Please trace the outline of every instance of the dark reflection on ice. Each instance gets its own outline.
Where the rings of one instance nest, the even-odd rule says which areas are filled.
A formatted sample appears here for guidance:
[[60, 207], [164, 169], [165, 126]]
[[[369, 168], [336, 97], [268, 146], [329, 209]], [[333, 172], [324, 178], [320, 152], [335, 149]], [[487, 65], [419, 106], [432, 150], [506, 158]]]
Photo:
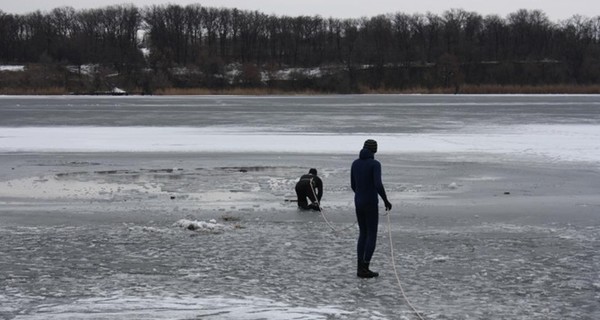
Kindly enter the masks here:
[[249, 172], [255, 172], [274, 171], [278, 171], [289, 170], [290, 168], [279, 167], [261, 166], [251, 166], [249, 167], [221, 167], [216, 169], [218, 169], [226, 171], [235, 171], [244, 173]]

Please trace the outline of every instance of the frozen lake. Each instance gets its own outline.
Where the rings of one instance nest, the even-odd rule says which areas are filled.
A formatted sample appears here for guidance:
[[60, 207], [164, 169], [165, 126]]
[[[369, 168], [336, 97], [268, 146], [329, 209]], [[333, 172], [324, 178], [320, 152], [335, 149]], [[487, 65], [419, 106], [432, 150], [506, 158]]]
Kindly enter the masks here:
[[11, 152], [212, 152], [321, 153], [354, 154], [361, 141], [373, 137], [381, 143], [381, 154], [398, 154], [426, 152], [455, 154], [478, 153], [524, 157], [544, 157], [543, 161], [575, 160], [600, 161], [600, 148], [595, 147], [600, 139], [600, 98], [593, 96], [368, 96], [251, 97], [151, 97], [87, 98], [83, 97], [0, 98], [0, 151]]
[[[592, 95], [570, 96], [443, 96], [352, 95], [346, 96], [254, 97], [0, 97], [0, 319], [418, 319], [402, 299], [393, 271], [388, 233], [390, 227], [399, 273], [407, 295], [427, 319], [600, 319], [600, 196], [600, 97]], [[386, 189], [393, 205], [390, 226], [382, 215], [379, 241], [372, 265], [382, 276], [367, 281], [355, 277], [355, 239], [357, 235], [349, 179], [349, 168], [366, 138], [378, 139]], [[317, 213], [298, 212], [291, 200], [296, 179], [311, 167], [317, 167], [325, 185], [324, 214], [340, 232], [334, 233]], [[184, 219], [205, 227], [190, 231], [177, 225]]]

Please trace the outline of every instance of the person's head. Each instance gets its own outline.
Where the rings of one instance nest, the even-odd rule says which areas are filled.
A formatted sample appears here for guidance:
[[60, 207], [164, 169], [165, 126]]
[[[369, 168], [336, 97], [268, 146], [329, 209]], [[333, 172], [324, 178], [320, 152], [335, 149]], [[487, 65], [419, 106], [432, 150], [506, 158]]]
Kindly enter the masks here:
[[363, 148], [366, 149], [370, 150], [372, 153], [376, 153], [377, 152], [377, 148], [378, 146], [376, 141], [372, 139], [365, 140]]
[[315, 175], [316, 177], [317, 173], [317, 169], [313, 168], [312, 167], [309, 171], [309, 174]]

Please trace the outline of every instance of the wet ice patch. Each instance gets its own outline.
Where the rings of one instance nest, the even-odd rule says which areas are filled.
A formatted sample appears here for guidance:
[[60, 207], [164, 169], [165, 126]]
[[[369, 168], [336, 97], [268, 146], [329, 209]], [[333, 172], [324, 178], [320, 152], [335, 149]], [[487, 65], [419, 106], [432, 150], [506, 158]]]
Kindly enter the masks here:
[[152, 233], [164, 233], [167, 231], [165, 230], [160, 228], [147, 226], [130, 226], [129, 228], [128, 226], [128, 231], [133, 232]]
[[443, 255], [437, 255], [439, 256], [434, 256], [432, 259], [433, 262], [438, 263], [442, 263], [447, 261], [451, 259], [449, 256]]
[[268, 299], [253, 297], [237, 298], [215, 297], [200, 298], [196, 297], [112, 297], [110, 298], [98, 298], [78, 299], [67, 304], [60, 304], [42, 305], [30, 311], [30, 315], [20, 315], [14, 318], [21, 320], [53, 319], [57, 320], [68, 319], [93, 319], [97, 320], [108, 319], [194, 319], [198, 318], [219, 319], [298, 319], [315, 320], [337, 318], [352, 313], [333, 306], [324, 306], [310, 307], [292, 306], [288, 304]]
[[257, 200], [257, 193], [240, 191], [235, 189], [231, 189], [229, 190], [208, 190], [194, 193], [190, 193], [190, 198], [194, 200], [205, 202], [210, 204], [214, 204], [220, 202], [231, 202], [252, 201]]
[[181, 219], [174, 223], [174, 226], [189, 230], [207, 233], [220, 233], [225, 231], [232, 228], [222, 224], [217, 223], [216, 220], [212, 219], [207, 222], [203, 221], [183, 219]]
[[158, 186], [147, 185], [141, 186], [136, 184], [116, 183], [99, 183], [95, 181], [82, 181], [67, 179], [58, 179], [53, 175], [38, 177], [30, 177], [5, 181], [0, 181], [0, 193], [3, 197], [48, 199], [57, 198], [80, 199], [112, 199], [119, 196], [125, 196], [132, 193], [137, 194], [147, 193], [162, 194], [162, 190]]
[[460, 178], [460, 180], [467, 181], [497, 181], [502, 179], [501, 177], [491, 176], [470, 176], [466, 177]]
[[0, 294], [0, 302], [0, 314], [5, 313], [17, 311], [17, 308], [12, 306], [8, 305], [8, 302], [9, 300], [7, 296]]
[[600, 234], [592, 228], [587, 228], [586, 232], [581, 232], [580, 230], [568, 229], [558, 229], [557, 236], [560, 238], [566, 240], [574, 240], [580, 242], [592, 242], [596, 241], [600, 238]]
[[293, 189], [298, 180], [297, 178], [293, 179], [277, 177], [270, 177], [267, 182], [268, 186], [269, 186], [269, 190], [277, 192], [283, 192], [288, 191]]

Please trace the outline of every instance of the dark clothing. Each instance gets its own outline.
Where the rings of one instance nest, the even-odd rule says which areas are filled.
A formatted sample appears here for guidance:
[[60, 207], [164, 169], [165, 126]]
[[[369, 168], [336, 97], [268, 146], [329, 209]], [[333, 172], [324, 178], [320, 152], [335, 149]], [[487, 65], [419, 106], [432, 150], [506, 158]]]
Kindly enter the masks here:
[[357, 207], [361, 207], [378, 204], [378, 195], [387, 202], [387, 197], [381, 178], [381, 164], [376, 159], [375, 161], [373, 152], [367, 149], [362, 149], [358, 159], [353, 162], [351, 169], [351, 187], [355, 194], [355, 204]]
[[359, 237], [357, 243], [357, 255], [359, 262], [370, 262], [376, 247], [378, 228], [378, 219], [379, 217], [377, 204], [372, 206], [356, 207], [356, 214], [359, 227]]
[[355, 194], [354, 199], [357, 219], [359, 227], [359, 236], [357, 246], [357, 254], [359, 263], [364, 262], [369, 263], [374, 252], [376, 245], [378, 226], [378, 194], [386, 203], [388, 202], [386, 194], [381, 178], [381, 165], [378, 161], [374, 159], [374, 153], [368, 149], [364, 148], [361, 151], [358, 159], [353, 162], [351, 169], [351, 187]]
[[[319, 204], [321, 200], [323, 193], [323, 185], [322, 181], [317, 175], [307, 174], [302, 176], [295, 186], [295, 190], [297, 195], [298, 207], [305, 209], [320, 210]], [[311, 203], [308, 203], [307, 198], [309, 199]]]

